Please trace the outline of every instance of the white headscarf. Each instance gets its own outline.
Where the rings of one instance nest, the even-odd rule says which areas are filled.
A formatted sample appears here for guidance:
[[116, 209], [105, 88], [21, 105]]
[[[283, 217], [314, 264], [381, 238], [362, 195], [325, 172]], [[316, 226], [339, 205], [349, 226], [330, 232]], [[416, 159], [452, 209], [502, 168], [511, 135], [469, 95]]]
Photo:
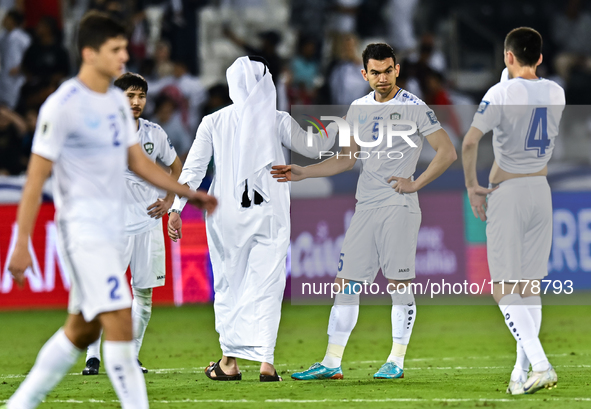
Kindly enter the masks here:
[[275, 121], [276, 117], [276, 92], [271, 75], [263, 63], [251, 60], [247, 57], [240, 57], [228, 68], [226, 73], [229, 89], [230, 97], [235, 105], [238, 116], [238, 121], [232, 144], [232, 158], [234, 166], [234, 185], [236, 198], [240, 204], [245, 189], [244, 184], [248, 182], [248, 197], [252, 202], [255, 190], [260, 193], [265, 201], [269, 201], [268, 176], [266, 167], [275, 160], [275, 146], [277, 142]]

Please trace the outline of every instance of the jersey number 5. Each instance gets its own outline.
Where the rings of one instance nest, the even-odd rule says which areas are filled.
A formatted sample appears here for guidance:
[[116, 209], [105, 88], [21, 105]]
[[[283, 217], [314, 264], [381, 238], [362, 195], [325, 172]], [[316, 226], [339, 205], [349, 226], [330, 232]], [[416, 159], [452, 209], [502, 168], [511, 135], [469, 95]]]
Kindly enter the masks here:
[[544, 156], [548, 147], [550, 146], [550, 141], [547, 132], [547, 107], [539, 107], [534, 109], [527, 134], [525, 145], [525, 150], [537, 150], [538, 157]]

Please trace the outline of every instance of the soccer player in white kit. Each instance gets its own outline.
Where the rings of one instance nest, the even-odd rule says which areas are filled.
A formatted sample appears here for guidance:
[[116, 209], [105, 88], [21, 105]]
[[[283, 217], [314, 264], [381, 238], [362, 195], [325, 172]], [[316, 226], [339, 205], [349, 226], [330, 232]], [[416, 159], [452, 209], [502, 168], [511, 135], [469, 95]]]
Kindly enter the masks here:
[[[468, 194], [474, 215], [486, 221], [488, 264], [493, 284], [493, 296], [505, 318], [505, 322], [517, 342], [517, 360], [506, 392], [513, 394], [531, 394], [542, 388], [552, 388], [557, 382], [556, 373], [548, 361], [538, 337], [541, 321], [540, 280], [548, 274], [547, 267], [552, 241], [552, 206], [550, 189], [546, 179], [548, 162], [551, 157], [565, 104], [564, 90], [555, 82], [537, 77], [536, 68], [542, 61], [542, 37], [534, 29], [523, 27], [512, 30], [505, 38], [504, 58], [510, 79], [497, 83], [485, 94], [463, 143], [463, 164]], [[489, 177], [491, 188], [487, 189], [478, 185], [476, 174], [477, 149], [481, 136], [493, 129], [494, 162]], [[507, 280], [524, 280], [512, 294], [513, 283], [507, 285]], [[526, 376], [531, 362], [533, 372], [531, 377]]]
[[[386, 362], [373, 377], [380, 379], [403, 378], [404, 358], [416, 317], [417, 308], [410, 283], [415, 276], [415, 257], [421, 213], [416, 192], [442, 174], [457, 158], [454, 146], [429, 107], [414, 95], [395, 85], [400, 69], [393, 50], [388, 44], [369, 44], [363, 53], [364, 69], [360, 72], [374, 91], [352, 103], [346, 118], [353, 133], [355, 121], [359, 123], [359, 137], [364, 144], [360, 147], [351, 136], [350, 147], [344, 147], [340, 154], [318, 164], [302, 168], [295, 165], [274, 167], [273, 173], [279, 181], [298, 180], [313, 177], [331, 176], [351, 169], [359, 156], [362, 166], [356, 193], [357, 205], [342, 246], [336, 281], [341, 289], [332, 308], [328, 326], [329, 344], [323, 361], [312, 365], [308, 370], [292, 374], [292, 378], [300, 380], [325, 379], [339, 379], [343, 377], [341, 362], [345, 347], [358, 318], [360, 294], [358, 290], [363, 282], [373, 282], [380, 268], [391, 285], [392, 307], [392, 328], [393, 346]], [[416, 124], [416, 132], [408, 137], [416, 147], [411, 146], [403, 138], [395, 137], [388, 148], [386, 138], [379, 142], [380, 121], [389, 119], [404, 120]], [[425, 137], [437, 153], [426, 170], [416, 180], [412, 179]], [[374, 141], [378, 144], [373, 147], [363, 146]]]
[[78, 76], [65, 82], [47, 100], [41, 108], [25, 185], [17, 216], [18, 237], [8, 268], [19, 285], [24, 283], [26, 269], [32, 266], [28, 245], [38, 211], [43, 184], [52, 172], [58, 236], [58, 248], [72, 283], [66, 323], [42, 348], [31, 371], [15, 393], [4, 406], [9, 409], [34, 409], [64, 376], [86, 347], [97, 339], [102, 327], [105, 335], [103, 350], [106, 370], [123, 408], [148, 408], [148, 402], [143, 375], [137, 363], [132, 333], [131, 294], [124, 274], [123, 253], [124, 247], [125, 171], [127, 167], [161, 188], [189, 198], [191, 202], [212, 212], [217, 204], [216, 198], [200, 192], [194, 192], [174, 180], [142, 153], [129, 110], [129, 104], [121, 90], [110, 86], [112, 80], [121, 74], [128, 59], [125, 27], [104, 14], [90, 11], [81, 21], [78, 32], [78, 47], [82, 62]]
[[[170, 192], [160, 200], [158, 190], [128, 169], [125, 174], [127, 193], [127, 202], [125, 220], [126, 243], [124, 261], [125, 269], [129, 264], [132, 277], [131, 285], [133, 295], [132, 310], [133, 330], [137, 357], [141, 348], [145, 332], [151, 316], [153, 288], [165, 285], [165, 247], [162, 226], [160, 219], [172, 205], [175, 195]], [[127, 72], [114, 81], [115, 86], [123, 90], [129, 101], [135, 122], [140, 145], [145, 155], [154, 163], [158, 158], [164, 165], [169, 167], [171, 176], [177, 181], [182, 169], [182, 164], [163, 129], [158, 125], [140, 117], [145, 107], [148, 85], [145, 79], [138, 74]], [[98, 375], [100, 366], [100, 338], [88, 347], [85, 368], [82, 375]], [[144, 374], [149, 371], [141, 365], [138, 357], [138, 362]]]

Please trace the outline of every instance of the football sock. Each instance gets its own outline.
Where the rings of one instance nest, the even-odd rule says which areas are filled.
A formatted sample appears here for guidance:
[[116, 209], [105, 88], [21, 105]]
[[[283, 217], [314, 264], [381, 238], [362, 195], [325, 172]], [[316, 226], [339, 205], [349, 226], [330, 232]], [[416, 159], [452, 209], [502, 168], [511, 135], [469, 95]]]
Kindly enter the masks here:
[[63, 329], [60, 329], [47, 341], [40, 351], [33, 367], [28, 375], [7, 403], [7, 408], [30, 409], [37, 407], [49, 392], [60, 382], [72, 365], [74, 365], [82, 351], [75, 347], [72, 343], [66, 336]]
[[[524, 382], [527, 378], [527, 372], [528, 372], [530, 363], [525, 352], [519, 343], [517, 345], [517, 356], [515, 365], [511, 376], [511, 380]], [[531, 296], [529, 297], [522, 297], [522, 301], [525, 306], [534, 320], [534, 323], [538, 336], [541, 326], [542, 313], [541, 296]]]
[[359, 294], [344, 294], [340, 293], [335, 296], [335, 304], [332, 308], [328, 327], [329, 343], [326, 354], [321, 364], [329, 368], [335, 368], [340, 367], [344, 350], [350, 335], [356, 324], [359, 312]]
[[123, 409], [148, 409], [148, 401], [144, 377], [137, 363], [135, 351], [135, 346], [133, 341], [104, 341], [103, 346], [104, 366], [119, 399]]
[[133, 294], [132, 311], [133, 333], [136, 350], [136, 356], [138, 356], [142, 345], [145, 332], [151, 317], [152, 307], [152, 298], [153, 288], [141, 289], [133, 287], [132, 290]]
[[410, 287], [407, 287], [404, 293], [397, 291], [391, 294], [393, 304], [391, 313], [393, 346], [390, 354], [387, 359], [388, 362], [392, 362], [402, 369], [404, 365], [404, 359], [406, 351], [412, 332], [416, 318], [416, 314], [417, 310], [414, 297]]
[[499, 306], [505, 318], [505, 322], [511, 333], [523, 349], [532, 366], [533, 371], [537, 372], [547, 370], [550, 365], [538, 337], [538, 332], [531, 314], [524, 305], [520, 294], [510, 294], [503, 297], [499, 302]]
[[101, 333], [99, 337], [95, 342], [88, 346], [87, 350], [86, 361], [87, 361], [92, 358], [96, 358], [100, 361], [101, 360], [100, 349], [102, 333], [102, 330]]

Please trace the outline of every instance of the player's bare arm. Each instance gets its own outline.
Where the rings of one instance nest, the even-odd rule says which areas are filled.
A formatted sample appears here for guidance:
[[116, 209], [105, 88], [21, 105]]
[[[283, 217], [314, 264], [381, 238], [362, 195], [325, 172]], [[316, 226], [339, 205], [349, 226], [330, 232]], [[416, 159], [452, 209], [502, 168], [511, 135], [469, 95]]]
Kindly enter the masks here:
[[166, 190], [172, 192], [180, 197], [187, 197], [189, 202], [199, 208], [205, 210], [211, 214], [217, 206], [217, 198], [200, 191], [192, 191], [188, 186], [180, 184], [157, 165], [149, 160], [142, 152], [138, 143], [128, 148], [128, 158], [129, 168], [138, 175], [155, 186]]
[[16, 244], [8, 268], [17, 283], [21, 286], [24, 284], [24, 274], [26, 269], [32, 266], [32, 260], [28, 248], [28, 242], [39, 210], [42, 188], [44, 183], [51, 173], [53, 162], [38, 155], [32, 153], [27, 173], [27, 177], [17, 215], [18, 234]]
[[466, 186], [470, 203], [474, 216], [481, 219], [482, 221], [486, 221], [486, 196], [496, 188], [488, 189], [483, 187], [478, 184], [476, 169], [477, 156], [478, 146], [483, 134], [480, 130], [471, 126], [464, 138], [462, 146], [462, 160]]
[[409, 179], [393, 176], [388, 179], [387, 183], [396, 182], [391, 186], [399, 193], [413, 193], [419, 190], [437, 178], [458, 158], [454, 147], [446, 131], [442, 129], [440, 129], [426, 136], [427, 141], [436, 152], [435, 156], [427, 168], [414, 182]]
[[343, 147], [339, 153], [320, 163], [304, 167], [296, 165], [281, 165], [273, 166], [271, 173], [279, 182], [298, 181], [309, 178], [325, 177], [335, 175], [344, 172], [353, 168], [357, 159], [353, 155], [360, 149], [351, 136], [350, 147]]
[[[156, 202], [152, 204], [147, 208], [149, 216], [156, 219], [159, 219], [169, 210], [173, 203], [175, 197], [174, 193], [169, 191], [163, 199], [159, 198]], [[182, 164], [180, 160], [177, 155], [174, 161], [169, 167], [170, 171], [170, 175], [174, 180], [178, 180], [182, 170]]]

